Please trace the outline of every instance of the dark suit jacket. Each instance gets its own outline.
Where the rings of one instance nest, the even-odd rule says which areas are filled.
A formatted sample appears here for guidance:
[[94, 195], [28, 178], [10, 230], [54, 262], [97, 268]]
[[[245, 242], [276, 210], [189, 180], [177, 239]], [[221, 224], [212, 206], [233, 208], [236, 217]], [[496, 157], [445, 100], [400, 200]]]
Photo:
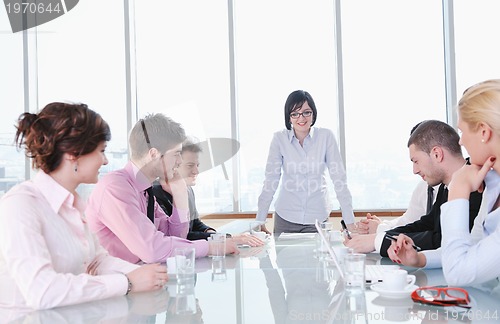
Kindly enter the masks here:
[[[448, 195], [448, 191], [443, 183], [439, 188], [435, 203], [433, 205], [431, 210], [428, 214], [423, 216], [418, 220], [412, 223], [389, 230], [387, 233], [391, 235], [396, 236], [401, 233], [411, 237], [415, 244], [425, 250], [433, 250], [439, 248], [441, 245], [441, 230], [440, 219], [441, 205], [447, 201]], [[474, 222], [474, 220], [478, 213], [482, 198], [482, 193], [476, 192], [471, 192], [469, 199], [469, 231], [471, 230]], [[387, 250], [392, 242], [388, 239], [384, 239], [381, 246], [380, 252], [381, 256], [388, 257]]]
[[[188, 187], [188, 201], [190, 212], [190, 222], [189, 231], [187, 237], [188, 240], [192, 240], [207, 239], [212, 233], [206, 231], [211, 229], [215, 231], [214, 229], [205, 224], [199, 219], [199, 215], [196, 208], [195, 202], [195, 198], [194, 193], [191, 187]], [[172, 215], [172, 207], [173, 198], [171, 194], [163, 190], [162, 186], [157, 182], [153, 182], [153, 192], [157, 202], [164, 211], [168, 216]]]

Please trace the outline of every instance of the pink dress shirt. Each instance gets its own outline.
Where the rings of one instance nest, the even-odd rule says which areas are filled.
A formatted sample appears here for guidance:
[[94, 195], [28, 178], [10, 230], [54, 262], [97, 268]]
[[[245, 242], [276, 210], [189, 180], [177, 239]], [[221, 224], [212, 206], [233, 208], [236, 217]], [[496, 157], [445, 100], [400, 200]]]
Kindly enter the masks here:
[[207, 256], [208, 252], [208, 242], [204, 240], [190, 241], [186, 239], [189, 228], [189, 210], [179, 210], [174, 208], [171, 217], [167, 216], [155, 201], [155, 218], [153, 224], [147, 216], [147, 197], [144, 192], [151, 185], [140, 171], [132, 162], [128, 162], [124, 169], [114, 171], [106, 175], [97, 183], [90, 196], [86, 213], [90, 229], [96, 233], [101, 244], [108, 250], [110, 254], [133, 263], [143, 262], [147, 263], [166, 262], [166, 258], [172, 255], [175, 248], [191, 246], [195, 248], [197, 257]]
[[0, 308], [33, 309], [46, 309], [58, 306], [68, 305], [106, 298], [125, 294], [128, 286], [126, 278], [123, 274], [134, 270], [138, 266], [113, 257], [109, 256], [88, 228], [84, 214], [84, 203], [78, 196], [74, 196], [43, 171], [39, 171], [32, 181], [26, 181], [13, 188], [3, 196], [0, 203]]

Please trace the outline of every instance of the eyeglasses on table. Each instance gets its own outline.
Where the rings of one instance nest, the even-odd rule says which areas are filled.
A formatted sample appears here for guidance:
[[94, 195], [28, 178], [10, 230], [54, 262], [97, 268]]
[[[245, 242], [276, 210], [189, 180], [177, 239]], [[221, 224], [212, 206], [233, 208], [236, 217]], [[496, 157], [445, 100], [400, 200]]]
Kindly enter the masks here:
[[470, 304], [470, 299], [467, 291], [461, 288], [454, 287], [427, 286], [429, 287], [421, 287], [412, 292], [411, 297], [413, 301], [423, 304], [433, 305], [440, 306], [453, 306], [465, 308], [471, 308]]

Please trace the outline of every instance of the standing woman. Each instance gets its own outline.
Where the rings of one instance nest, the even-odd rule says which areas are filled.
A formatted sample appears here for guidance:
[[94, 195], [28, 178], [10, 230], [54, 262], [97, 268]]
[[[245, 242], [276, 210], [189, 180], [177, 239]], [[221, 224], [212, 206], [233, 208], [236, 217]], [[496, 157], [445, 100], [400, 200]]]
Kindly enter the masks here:
[[[448, 283], [452, 285], [466, 285], [483, 282], [500, 277], [500, 257], [498, 253], [500, 246], [500, 163], [495, 161], [500, 158], [500, 80], [488, 80], [473, 86], [465, 91], [458, 105], [458, 127], [462, 133], [460, 144], [464, 146], [469, 154], [471, 165], [466, 165], [454, 173], [449, 188], [448, 202], [441, 207], [442, 241], [442, 264], [445, 277]], [[483, 236], [479, 242], [473, 241], [467, 227], [468, 217], [469, 193], [484, 187], [483, 180], [486, 188], [483, 197], [484, 203], [481, 208], [486, 208], [485, 215], [481, 228]]]
[[0, 203], [0, 308], [17, 309], [44, 309], [102, 299], [127, 294], [132, 291], [147, 291], [161, 288], [168, 279], [165, 267], [155, 264], [140, 267], [109, 255], [99, 244], [95, 236], [89, 231], [84, 213], [85, 204], [75, 190], [80, 183], [97, 183], [99, 167], [108, 163], [105, 153], [106, 144], [111, 136], [108, 124], [96, 113], [83, 104], [51, 103], [37, 114], [25, 113], [18, 118], [16, 137], [16, 145], [25, 147], [26, 155], [32, 159], [32, 166], [38, 171], [35, 177], [16, 186], [3, 196]]
[[[286, 129], [275, 133], [271, 143], [266, 168], [264, 185], [258, 201], [258, 209], [256, 220], [264, 223], [275, 193], [281, 180], [279, 195], [275, 203], [274, 232], [277, 236], [283, 232], [317, 232], [314, 225], [316, 218], [321, 222], [327, 220], [332, 209], [326, 183], [325, 170], [327, 170], [332, 181], [342, 212], [342, 218], [350, 229], [354, 229], [354, 219], [351, 194], [347, 186], [346, 173], [336, 140], [332, 131], [328, 129], [313, 127], [317, 118], [317, 112], [315, 104], [310, 94], [302, 90], [298, 90], [291, 93], [286, 100], [284, 111]], [[268, 232], [266, 226], [262, 225], [261, 230]]]

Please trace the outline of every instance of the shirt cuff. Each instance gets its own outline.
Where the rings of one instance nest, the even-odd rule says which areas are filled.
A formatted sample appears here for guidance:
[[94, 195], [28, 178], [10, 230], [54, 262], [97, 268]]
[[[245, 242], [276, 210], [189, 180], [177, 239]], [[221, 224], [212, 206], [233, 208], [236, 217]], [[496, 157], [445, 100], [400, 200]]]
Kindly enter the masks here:
[[376, 252], [380, 254], [380, 250], [383, 240], [385, 236], [386, 232], [378, 232], [375, 237], [374, 240], [374, 247]]
[[128, 281], [126, 276], [125, 273], [120, 273], [118, 274], [114, 274], [104, 275], [102, 276], [106, 278], [106, 283], [108, 290], [108, 295], [105, 297], [117, 296], [122, 295], [123, 297], [126, 293], [128, 289]]
[[469, 234], [469, 200], [465, 199], [457, 199], [444, 203], [441, 207], [441, 221], [442, 235], [443, 237], [451, 235], [464, 234]]
[[255, 221], [259, 221], [263, 223], [265, 223], [267, 218], [268, 213], [266, 212], [265, 214], [261, 213], [257, 213]]
[[382, 222], [377, 227], [376, 233], [384, 233], [388, 230], [392, 229], [394, 227], [389, 224]]
[[348, 212], [349, 211], [342, 211], [342, 218], [345, 222], [347, 224], [351, 224], [355, 223], [355, 219], [354, 215], [352, 211]]
[[441, 254], [441, 248], [434, 250], [427, 250], [420, 252], [425, 255], [426, 259], [426, 264], [423, 268], [427, 269], [440, 268], [442, 267]]
[[196, 257], [204, 257], [208, 255], [209, 249], [209, 244], [207, 240], [196, 240], [191, 242], [194, 244], [195, 248]]

